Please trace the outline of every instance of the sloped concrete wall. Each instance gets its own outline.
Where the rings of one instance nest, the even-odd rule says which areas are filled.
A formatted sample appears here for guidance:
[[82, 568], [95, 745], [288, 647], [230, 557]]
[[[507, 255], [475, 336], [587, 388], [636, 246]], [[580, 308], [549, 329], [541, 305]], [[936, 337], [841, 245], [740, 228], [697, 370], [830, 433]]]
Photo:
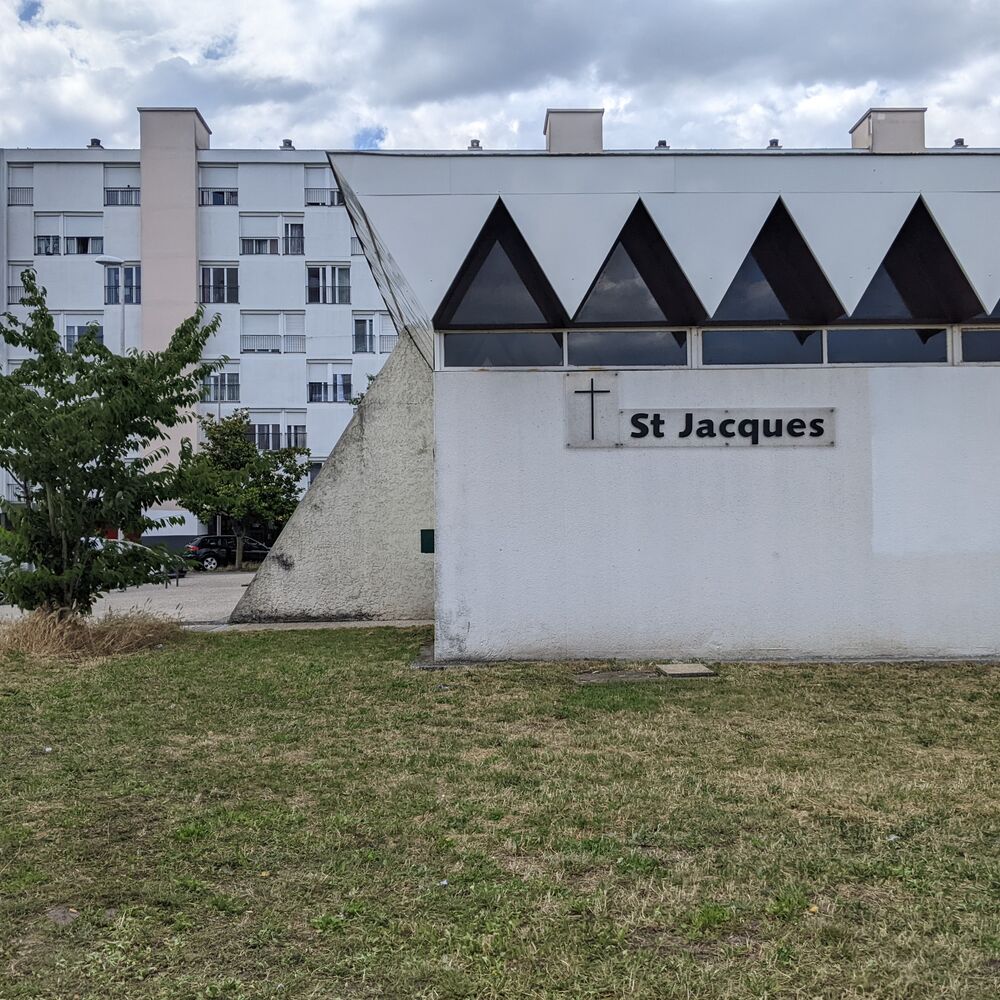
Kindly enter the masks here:
[[434, 526], [432, 372], [410, 337], [405, 334], [366, 394], [344, 433], [231, 616], [231, 622], [345, 620], [417, 620], [433, 618], [434, 586], [434, 555], [419, 553], [420, 530]]

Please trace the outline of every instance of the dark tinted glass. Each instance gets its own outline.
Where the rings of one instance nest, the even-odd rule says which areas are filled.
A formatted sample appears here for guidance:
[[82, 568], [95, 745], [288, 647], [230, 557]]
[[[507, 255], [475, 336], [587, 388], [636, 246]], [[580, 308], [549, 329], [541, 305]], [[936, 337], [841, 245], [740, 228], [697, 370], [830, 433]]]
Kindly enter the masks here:
[[499, 242], [495, 242], [452, 316], [451, 326], [473, 326], [505, 324], [520, 325], [545, 325], [545, 317], [521, 279], [509, 257]]
[[448, 334], [444, 335], [444, 363], [446, 367], [518, 367], [561, 366], [563, 362], [562, 334], [507, 332], [486, 332], [488, 333]]
[[637, 269], [635, 264], [622, 243], [618, 242], [599, 277], [576, 317], [577, 322], [588, 323], [665, 322], [666, 318]]
[[822, 364], [822, 336], [819, 331], [759, 330], [726, 331], [706, 330], [702, 336], [702, 360], [704, 365], [757, 365]]
[[730, 322], [787, 321], [789, 317], [751, 253], [746, 258], [713, 317], [714, 321]]
[[947, 362], [947, 338], [944, 329], [870, 329], [866, 330], [829, 330], [827, 336], [827, 354], [829, 363], [875, 363], [880, 364], [926, 362]]
[[962, 332], [962, 356], [964, 361], [971, 362], [1000, 362], [1000, 330], [967, 330]]
[[911, 309], [906, 303], [883, 263], [878, 269], [858, 305], [852, 315], [854, 319], [872, 318], [880, 320], [912, 320], [921, 318], [912, 313]]
[[618, 332], [596, 331], [574, 331], [569, 334], [568, 349], [569, 364], [580, 366], [603, 366], [614, 367], [637, 366], [683, 366], [687, 364], [687, 347], [686, 334], [682, 332], [643, 330]]

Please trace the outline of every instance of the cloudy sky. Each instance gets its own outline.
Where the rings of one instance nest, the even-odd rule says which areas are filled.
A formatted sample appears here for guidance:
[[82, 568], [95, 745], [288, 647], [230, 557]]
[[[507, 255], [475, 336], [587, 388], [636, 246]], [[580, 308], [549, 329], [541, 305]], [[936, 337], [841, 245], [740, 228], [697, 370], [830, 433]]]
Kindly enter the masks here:
[[845, 146], [849, 127], [868, 106], [928, 105], [928, 144], [949, 145], [959, 135], [975, 146], [1000, 145], [1000, 0], [426, 0], [0, 0], [0, 146], [76, 146], [98, 135], [108, 147], [138, 145], [137, 105], [197, 105], [212, 127], [214, 147], [272, 146], [291, 136], [299, 148], [455, 148], [478, 136], [486, 147], [538, 148], [545, 107], [604, 106], [606, 146], [645, 149], [662, 137], [675, 147], [763, 146], [772, 135], [788, 146]]

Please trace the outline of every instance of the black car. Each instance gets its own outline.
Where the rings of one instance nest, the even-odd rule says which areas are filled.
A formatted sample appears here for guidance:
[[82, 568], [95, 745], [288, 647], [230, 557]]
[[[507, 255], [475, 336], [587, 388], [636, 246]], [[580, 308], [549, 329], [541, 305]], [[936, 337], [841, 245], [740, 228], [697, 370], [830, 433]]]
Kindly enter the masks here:
[[[234, 564], [236, 553], [236, 537], [232, 535], [206, 535], [197, 538], [185, 547], [185, 557], [195, 561], [208, 571], [214, 571], [220, 567]], [[244, 540], [243, 556], [244, 562], [260, 563], [270, 551], [269, 547], [247, 536]]]

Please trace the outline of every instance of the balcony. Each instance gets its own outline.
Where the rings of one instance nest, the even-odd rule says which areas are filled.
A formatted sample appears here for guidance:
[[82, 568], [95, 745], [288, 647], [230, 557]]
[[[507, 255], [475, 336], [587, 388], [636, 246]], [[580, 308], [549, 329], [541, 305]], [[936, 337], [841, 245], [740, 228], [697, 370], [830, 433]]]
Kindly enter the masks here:
[[238, 205], [238, 190], [234, 189], [228, 189], [206, 188], [199, 188], [199, 205], [204, 207], [213, 206], [234, 206]]
[[398, 335], [394, 334], [388, 335], [383, 334], [379, 336], [379, 349], [380, 353], [385, 354], [391, 353], [398, 341]]
[[308, 284], [306, 288], [306, 304], [351, 304], [350, 285], [316, 285]]
[[23, 285], [9, 285], [7, 288], [7, 305], [19, 305], [23, 304], [23, 299], [25, 295], [25, 290]]
[[278, 255], [278, 239], [276, 238], [241, 238], [240, 243], [240, 255]]
[[200, 303], [205, 304], [239, 304], [238, 286], [232, 285], [201, 285], [200, 290]]
[[284, 353], [289, 354], [302, 354], [306, 353], [306, 339], [305, 335], [290, 335], [286, 334], [283, 339], [284, 341]]
[[33, 187], [8, 187], [8, 206], [33, 206]]
[[141, 304], [141, 286], [137, 285], [127, 285], [123, 286], [115, 285], [105, 286], [105, 305], [137, 305]]
[[344, 203], [342, 194], [340, 190], [335, 188], [305, 188], [305, 205], [327, 207], [343, 206]]
[[287, 236], [283, 238], [283, 253], [287, 255], [304, 255], [304, 236]]
[[140, 206], [140, 189], [129, 187], [122, 188], [106, 187], [104, 190], [104, 202], [105, 206]]
[[307, 383], [307, 403], [350, 403], [352, 388], [350, 379], [345, 377], [341, 384], [314, 382]]
[[375, 353], [375, 339], [372, 333], [362, 334], [356, 332], [353, 336], [353, 353], [358, 354], [371, 354]]
[[240, 338], [240, 353], [282, 353], [282, 337], [278, 335], [249, 335], [243, 334]]
[[305, 427], [293, 427], [287, 433], [282, 433], [277, 430], [277, 425], [250, 425], [247, 432], [247, 439], [262, 451], [275, 451], [284, 448], [306, 448], [307, 437]]

